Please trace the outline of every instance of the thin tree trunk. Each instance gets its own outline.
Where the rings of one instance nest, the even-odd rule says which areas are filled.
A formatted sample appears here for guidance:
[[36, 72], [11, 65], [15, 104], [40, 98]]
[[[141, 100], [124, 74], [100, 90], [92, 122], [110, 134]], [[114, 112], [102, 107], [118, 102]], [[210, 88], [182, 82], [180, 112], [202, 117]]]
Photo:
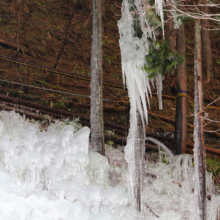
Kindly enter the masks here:
[[195, 76], [195, 101], [194, 122], [195, 126], [194, 133], [194, 153], [195, 175], [195, 181], [196, 185], [195, 190], [196, 190], [195, 195], [197, 195], [198, 201], [198, 205], [197, 220], [206, 220], [206, 178], [205, 155], [204, 137], [203, 128], [203, 99], [202, 76], [202, 72], [201, 49], [201, 21], [197, 19], [195, 21], [195, 61], [194, 59], [195, 64], [195, 68], [194, 72]]
[[[61, 49], [60, 50], [53, 68], [57, 68], [58, 63], [62, 54], [63, 54], [64, 50], [65, 47], [68, 40], [70, 36], [70, 33], [68, 36], [69, 30], [69, 28], [74, 15], [74, 12], [72, 12], [72, 14], [69, 20], [66, 31], [64, 41]], [[59, 74], [57, 74], [57, 86], [59, 86], [62, 82], [62, 76]]]
[[130, 127], [128, 136], [127, 141], [127, 145], [125, 149], [125, 156], [127, 163], [128, 161], [129, 177], [129, 193], [130, 199], [135, 201], [135, 206], [137, 211], [141, 212], [143, 206], [142, 205], [142, 193], [143, 189], [144, 171], [144, 162], [145, 140], [145, 128], [139, 112], [135, 108], [131, 107], [130, 112]]
[[140, 213], [142, 206], [142, 198], [141, 200], [142, 194], [144, 173], [144, 163], [143, 158], [144, 160], [145, 141], [145, 130], [142, 119], [138, 111], [136, 115], [137, 119], [137, 136], [135, 140], [135, 164], [135, 181], [134, 190], [136, 202], [136, 208]]
[[[202, 50], [203, 54], [202, 55], [204, 66], [205, 71], [207, 76], [207, 81], [206, 79], [205, 83], [209, 83], [213, 77], [212, 66], [212, 53], [211, 46], [210, 35], [210, 31], [206, 30], [202, 28]], [[207, 19], [203, 19], [202, 21], [202, 25], [207, 29], [209, 24], [209, 20]], [[210, 7], [206, 6], [204, 7], [203, 8], [203, 12], [207, 14], [209, 14], [209, 8]]]
[[176, 42], [177, 44], [176, 39], [177, 31], [174, 29], [174, 25], [173, 16], [171, 12], [172, 9], [173, 11], [173, 7], [170, 5], [168, 5], [167, 8], [168, 12], [167, 10], [167, 19], [166, 17], [167, 22], [165, 24], [165, 39], [169, 40], [170, 44], [170, 48], [173, 52], [176, 51]]
[[[177, 67], [177, 95], [178, 93], [176, 100], [176, 113], [174, 141], [175, 151], [176, 154], [180, 154], [185, 153], [187, 137], [187, 116], [186, 118], [187, 112], [187, 97], [181, 95], [186, 95], [187, 91], [187, 83], [186, 68], [186, 64], [184, 61], [184, 64], [179, 64]], [[186, 58], [185, 49], [185, 26], [186, 25], [182, 24], [177, 32], [177, 53], [183, 57], [184, 59]]]
[[93, 0], [92, 2], [93, 22], [92, 39], [91, 62], [91, 81], [90, 85], [91, 89], [91, 114], [90, 118], [91, 126], [91, 139], [92, 147], [95, 151], [100, 153], [103, 155], [105, 154], [104, 149], [104, 143], [103, 120], [103, 93], [102, 89], [103, 85], [103, 80], [102, 57], [102, 0]]

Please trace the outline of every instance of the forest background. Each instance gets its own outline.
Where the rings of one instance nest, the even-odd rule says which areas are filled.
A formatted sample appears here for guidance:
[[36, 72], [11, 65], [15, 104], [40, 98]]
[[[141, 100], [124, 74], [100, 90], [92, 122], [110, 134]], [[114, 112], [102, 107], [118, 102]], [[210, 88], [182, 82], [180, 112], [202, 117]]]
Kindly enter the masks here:
[[[0, 93], [9, 95], [11, 97], [18, 97], [29, 101], [51, 106], [72, 112], [82, 117], [89, 117], [90, 111], [90, 85], [88, 79], [90, 72], [92, 21], [91, 6], [87, 0], [59, 1], [0, 1], [1, 12], [0, 17], [0, 55], [9, 57], [38, 65], [46, 66], [68, 72], [76, 73], [87, 80], [62, 76], [53, 72], [32, 67], [27, 67], [15, 62], [10, 62], [0, 59], [0, 79], [28, 85], [82, 95], [86, 97], [46, 91], [10, 83], [0, 80]], [[113, 144], [123, 141], [127, 135], [129, 112], [129, 102], [126, 90], [115, 84], [122, 84], [121, 61], [121, 56], [118, 42], [119, 38], [117, 22], [121, 16], [121, 1], [114, 1], [106, 0], [103, 5], [103, 65], [104, 81], [109, 82], [104, 84], [104, 121], [125, 127], [122, 134], [115, 139], [108, 137], [107, 141]], [[205, 133], [205, 145], [214, 148], [219, 147], [220, 127], [219, 123], [220, 113], [220, 100], [214, 102], [220, 95], [220, 76], [219, 72], [220, 62], [220, 42], [219, 25], [212, 21], [203, 28], [214, 29], [210, 31], [211, 37], [212, 67], [213, 77], [209, 83], [203, 83], [204, 99], [204, 106], [214, 103], [205, 109], [204, 115], [213, 121], [205, 126], [205, 131], [216, 131]], [[151, 99], [149, 114], [149, 124], [145, 131], [152, 133], [164, 133], [168, 132], [171, 137], [175, 127], [175, 111], [176, 107], [175, 98], [177, 92], [176, 75], [169, 73], [164, 76], [163, 87], [163, 110], [158, 110], [158, 101], [156, 97]], [[189, 103], [187, 116], [188, 130], [187, 143], [193, 143], [193, 128], [194, 70], [194, 22], [191, 18], [185, 22], [186, 32], [186, 54], [188, 99]], [[220, 168], [217, 155], [207, 155], [215, 159], [215, 173], [219, 174]], [[210, 9], [213, 14], [220, 13], [219, 7]], [[206, 69], [203, 68], [204, 80], [207, 76]], [[187, 148], [187, 152], [192, 152], [192, 148]], [[172, 141], [166, 143], [171, 147]], [[147, 143], [148, 147], [152, 147], [151, 143]], [[157, 90], [153, 90], [155, 96]], [[105, 131], [111, 128], [105, 127]]]

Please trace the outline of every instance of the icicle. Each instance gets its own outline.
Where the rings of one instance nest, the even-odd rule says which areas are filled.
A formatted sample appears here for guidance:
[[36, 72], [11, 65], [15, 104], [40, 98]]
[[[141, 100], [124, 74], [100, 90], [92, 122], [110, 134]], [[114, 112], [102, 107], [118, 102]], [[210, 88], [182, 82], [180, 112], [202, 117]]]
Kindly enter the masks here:
[[[135, 149], [136, 138], [138, 137], [139, 133], [137, 127], [138, 121], [136, 113], [140, 115], [143, 126], [143, 128], [145, 123], [148, 124], [148, 118], [147, 101], [149, 105], [149, 92], [151, 96], [150, 80], [144, 68], [147, 64], [145, 58], [149, 51], [149, 47], [150, 43], [147, 37], [151, 37], [155, 36], [147, 23], [146, 17], [146, 1], [140, 0], [134, 0], [134, 5], [131, 5], [130, 1], [124, 0], [122, 4], [122, 16], [118, 23], [120, 38], [119, 42], [121, 50], [121, 52], [123, 83], [127, 85], [131, 108], [130, 113], [130, 127], [127, 144], [125, 151], [125, 158], [128, 163], [129, 175], [129, 184], [128, 189], [131, 200], [135, 198], [134, 186], [137, 187], [137, 181], [139, 181], [139, 188], [142, 192], [143, 186], [143, 180], [142, 175], [143, 171], [142, 166], [144, 152], [142, 152], [137, 163], [136, 154], [139, 154], [137, 149]], [[140, 27], [143, 33], [141, 38], [135, 37], [134, 22], [134, 17], [133, 12], [129, 11], [132, 7], [138, 15], [138, 18], [140, 22]], [[155, 79], [159, 100], [159, 107], [162, 108], [161, 94], [162, 90], [162, 77], [159, 72], [157, 78]], [[137, 169], [140, 174], [140, 180], [137, 180], [136, 175]]]
[[162, 25], [163, 37], [164, 38], [165, 37], [164, 30], [164, 20], [163, 5], [163, 0], [155, 0], [155, 5], [157, 6], [157, 10], [156, 8], [157, 13], [160, 17]]
[[174, 156], [170, 150], [161, 142], [156, 139], [151, 137], [147, 137], [146, 140], [149, 140], [153, 142], [159, 146], [157, 147], [161, 147], [164, 151], [170, 158], [174, 158]]
[[163, 77], [159, 72], [155, 78], [156, 83], [157, 93], [159, 104], [159, 109], [161, 110], [163, 108], [162, 101], [162, 92], [163, 88], [161, 87], [163, 87], [162, 83], [163, 79]]

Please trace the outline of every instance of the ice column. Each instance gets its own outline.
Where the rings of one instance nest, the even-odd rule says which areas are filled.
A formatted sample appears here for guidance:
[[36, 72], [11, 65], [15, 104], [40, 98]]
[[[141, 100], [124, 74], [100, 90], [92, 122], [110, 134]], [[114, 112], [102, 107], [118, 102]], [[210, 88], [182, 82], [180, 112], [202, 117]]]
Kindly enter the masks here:
[[[146, 3], [142, 0], [134, 0], [132, 5], [132, 1], [124, 0], [122, 6], [122, 16], [118, 23], [120, 38], [119, 42], [121, 51], [122, 66], [123, 82], [127, 85], [131, 108], [130, 115], [130, 127], [127, 144], [125, 151], [125, 158], [128, 163], [129, 173], [129, 190], [130, 200], [135, 199], [135, 195], [138, 195], [137, 190], [142, 190], [143, 180], [142, 176], [143, 170], [143, 157], [144, 149], [137, 149], [137, 145], [141, 145], [140, 136], [144, 136], [145, 132], [144, 125], [148, 123], [148, 114], [146, 96], [149, 104], [148, 92], [151, 94], [150, 82], [154, 82], [149, 79], [147, 74], [143, 67], [146, 65], [145, 56], [148, 54], [150, 42], [148, 41], [148, 37], [154, 37], [154, 35], [148, 27], [145, 15], [146, 14], [145, 9]], [[137, 10], [138, 18], [140, 22], [140, 27], [143, 33], [141, 38], [135, 37], [134, 22], [134, 17], [130, 9], [131, 8]], [[158, 76], [156, 79], [157, 88], [159, 88], [158, 93], [159, 95], [162, 90], [162, 77]], [[162, 102], [160, 102], [160, 106], [162, 109]], [[139, 161], [136, 160], [139, 154]], [[141, 127], [143, 132], [139, 132]], [[157, 96], [161, 98], [161, 95]]]

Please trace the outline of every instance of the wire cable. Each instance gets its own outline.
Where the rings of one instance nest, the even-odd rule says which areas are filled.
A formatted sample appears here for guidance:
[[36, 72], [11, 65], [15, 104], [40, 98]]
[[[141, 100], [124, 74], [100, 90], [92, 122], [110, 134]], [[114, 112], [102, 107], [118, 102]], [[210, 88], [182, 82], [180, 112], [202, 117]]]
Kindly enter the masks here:
[[90, 98], [90, 96], [83, 95], [77, 94], [66, 92], [55, 90], [51, 89], [47, 89], [39, 87], [28, 85], [20, 83], [18, 83], [14, 82], [1, 79], [0, 80], [0, 81], [8, 83], [10, 83], [18, 85], [25, 86], [38, 89], [42, 90], [55, 92], [59, 93], [66, 94], [70, 95], [83, 97]]
[[[29, 67], [30, 67], [42, 70], [48, 71], [53, 73], [62, 75], [67, 76], [73, 78], [77, 78], [82, 80], [91, 81], [91, 78], [87, 76], [85, 76], [78, 74], [70, 72], [68, 72], [64, 71], [49, 67], [40, 65], [34, 64], [20, 60], [14, 58], [8, 57], [1, 55], [0, 54], [0, 59], [6, 61], [10, 62], [15, 63]], [[103, 80], [103, 84], [106, 85], [111, 86], [122, 89], [127, 88], [120, 84], [114, 83]]]

